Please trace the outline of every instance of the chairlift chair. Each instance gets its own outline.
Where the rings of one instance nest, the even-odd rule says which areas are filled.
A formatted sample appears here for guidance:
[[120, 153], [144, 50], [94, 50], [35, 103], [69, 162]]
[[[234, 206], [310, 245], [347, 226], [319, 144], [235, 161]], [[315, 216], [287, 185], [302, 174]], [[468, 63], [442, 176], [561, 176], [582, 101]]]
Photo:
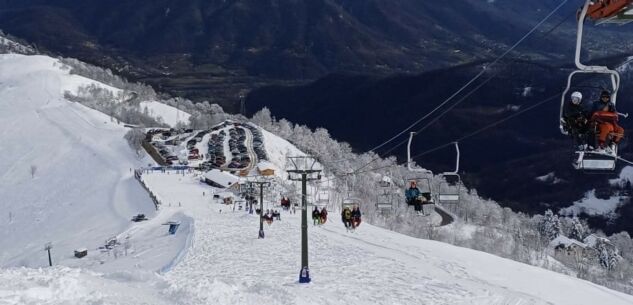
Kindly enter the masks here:
[[329, 193], [325, 191], [318, 191], [316, 195], [315, 202], [315, 204], [314, 205], [320, 208], [326, 207], [329, 203]]
[[383, 194], [379, 194], [377, 197], [376, 204], [376, 209], [384, 211], [393, 209], [393, 202], [391, 194], [389, 194], [386, 190]]
[[[568, 100], [568, 95], [572, 87], [572, 83], [574, 76], [581, 74], [600, 74], [608, 76], [610, 80], [611, 90], [611, 104], [616, 105], [617, 99], [617, 95], [620, 85], [620, 76], [618, 72], [605, 66], [587, 66], [580, 62], [584, 26], [584, 22], [587, 17], [593, 20], [598, 24], [603, 23], [614, 23], [623, 24], [633, 21], [633, 0], [597, 0], [599, 1], [586, 0], [585, 4], [580, 12], [577, 25], [577, 37], [575, 55], [575, 64], [577, 69], [568, 76], [566, 87], [561, 97], [559, 124], [560, 131], [564, 135], [569, 135], [568, 131], [564, 129], [564, 110], [565, 104]], [[579, 149], [575, 151], [576, 158], [574, 164], [575, 169], [589, 171], [611, 171], [615, 169], [616, 161], [618, 157], [617, 147], [610, 152]], [[629, 115], [620, 114], [625, 117]]]
[[443, 204], [455, 203], [459, 203], [460, 201], [461, 178], [458, 173], [459, 169], [460, 161], [460, 153], [458, 141], [454, 143], [456, 150], [456, 161], [455, 170], [452, 172], [448, 172], [442, 173], [438, 175], [440, 179], [438, 190], [438, 203]]
[[416, 169], [412, 167], [411, 150], [412, 139], [416, 132], [411, 132], [410, 135], [407, 148], [407, 166], [410, 171], [417, 174], [406, 178], [405, 185], [405, 189], [410, 186], [411, 182], [415, 182], [417, 187], [422, 195], [426, 198], [428, 202], [433, 202], [434, 195], [432, 184], [433, 172], [428, 170]]
[[349, 208], [350, 210], [354, 208], [356, 206], [360, 207], [360, 199], [352, 197], [348, 197], [348, 198], [343, 199], [342, 204], [342, 209]]

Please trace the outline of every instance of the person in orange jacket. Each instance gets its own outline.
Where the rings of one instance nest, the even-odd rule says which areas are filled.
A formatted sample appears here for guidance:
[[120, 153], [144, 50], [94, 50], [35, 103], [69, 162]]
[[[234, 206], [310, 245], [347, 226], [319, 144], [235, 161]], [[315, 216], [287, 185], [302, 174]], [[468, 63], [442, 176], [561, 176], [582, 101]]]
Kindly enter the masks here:
[[606, 149], [606, 146], [609, 135], [613, 135], [611, 146], [607, 147], [612, 151], [624, 136], [624, 129], [617, 124], [618, 116], [614, 104], [610, 102], [611, 94], [607, 91], [602, 91], [599, 101], [594, 102], [591, 120], [597, 124], [599, 129], [598, 144], [598, 149]]

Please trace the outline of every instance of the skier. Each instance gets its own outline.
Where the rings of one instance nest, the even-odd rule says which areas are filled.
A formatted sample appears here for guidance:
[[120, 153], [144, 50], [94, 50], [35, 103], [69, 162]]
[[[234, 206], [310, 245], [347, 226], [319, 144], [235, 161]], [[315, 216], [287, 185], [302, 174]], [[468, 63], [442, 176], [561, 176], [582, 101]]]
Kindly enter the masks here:
[[426, 202], [425, 197], [421, 196], [421, 193], [415, 181], [411, 181], [410, 183], [410, 187], [405, 192], [406, 201], [408, 205], [413, 205], [415, 210], [417, 214], [421, 214], [422, 212], [422, 205]]
[[354, 229], [358, 227], [360, 225], [361, 221], [361, 215], [360, 208], [356, 206], [353, 210], [352, 213], [352, 226]]
[[589, 118], [588, 111], [583, 107], [582, 100], [582, 94], [577, 91], [572, 93], [570, 102], [566, 104], [564, 111], [563, 122], [563, 127], [573, 138], [575, 140], [579, 150], [584, 150], [588, 144], [589, 122]]
[[328, 213], [325, 207], [323, 207], [320, 214], [320, 220], [321, 224], [322, 224], [326, 223], [327, 219], [327, 215]]
[[315, 207], [312, 213], [313, 222], [313, 226], [314, 225], [320, 224], [320, 210], [319, 212], [318, 207]]
[[350, 207], [345, 207], [341, 213], [342, 221], [347, 229], [350, 230], [352, 227], [352, 211], [348, 208]]

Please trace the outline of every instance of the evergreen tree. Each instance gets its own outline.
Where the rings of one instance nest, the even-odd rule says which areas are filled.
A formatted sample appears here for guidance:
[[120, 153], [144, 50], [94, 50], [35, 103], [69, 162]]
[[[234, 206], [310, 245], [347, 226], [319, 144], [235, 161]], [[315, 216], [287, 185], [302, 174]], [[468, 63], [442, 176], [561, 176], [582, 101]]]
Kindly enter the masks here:
[[550, 241], [554, 239], [560, 235], [561, 231], [561, 227], [560, 220], [557, 215], [555, 215], [552, 211], [548, 209], [545, 213], [540, 223], [539, 228], [540, 233], [546, 238]]
[[578, 217], [574, 216], [572, 219], [571, 224], [569, 235], [570, 238], [575, 239], [579, 241], [583, 241], [587, 234], [588, 229], [584, 223], [582, 223]]

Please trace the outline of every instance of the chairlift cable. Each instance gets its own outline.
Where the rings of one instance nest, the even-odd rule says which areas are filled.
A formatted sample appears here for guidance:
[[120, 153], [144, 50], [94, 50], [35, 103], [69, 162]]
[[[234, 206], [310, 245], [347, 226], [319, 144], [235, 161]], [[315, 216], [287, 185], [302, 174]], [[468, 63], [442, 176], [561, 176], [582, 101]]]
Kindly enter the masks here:
[[[461, 137], [441, 145], [435, 147], [411, 157], [413, 158], [418, 158], [450, 146], [457, 142], [461, 142], [475, 136], [514, 118], [556, 99], [559, 94], [556, 94], [549, 97], [512, 114], [512, 115], [496, 121], [470, 133]], [[389, 165], [375, 168], [372, 168], [362, 171], [362, 169], [379, 158], [376, 158], [359, 168], [353, 171], [339, 175], [336, 175], [332, 178], [321, 181], [324, 182], [328, 182], [347, 177], [353, 175], [370, 172], [373, 172], [377, 170], [399, 166], [408, 164], [408, 161], [402, 163]]]
[[[514, 44], [508, 49], [489, 64], [484, 66], [482, 70], [464, 85], [440, 104], [433, 109], [397, 134], [386, 141], [368, 150], [369, 151], [373, 151], [382, 147], [390, 143], [394, 140], [407, 132], [421, 122], [429, 117], [453, 99], [477, 80], [490, 68], [494, 66], [522, 43], [530, 36], [552, 16], [570, 0], [562, 0], [561, 3]], [[330, 162], [331, 163], [343, 162], [350, 159], [343, 159]], [[494, 75], [484, 83], [485, 83], [495, 76]], [[398, 146], [406, 143], [406, 141], [398, 145]], [[465, 99], [461, 99], [458, 103], [463, 101]], [[479, 85], [477, 89], [482, 88]], [[474, 93], [472, 90], [470, 94]]]

